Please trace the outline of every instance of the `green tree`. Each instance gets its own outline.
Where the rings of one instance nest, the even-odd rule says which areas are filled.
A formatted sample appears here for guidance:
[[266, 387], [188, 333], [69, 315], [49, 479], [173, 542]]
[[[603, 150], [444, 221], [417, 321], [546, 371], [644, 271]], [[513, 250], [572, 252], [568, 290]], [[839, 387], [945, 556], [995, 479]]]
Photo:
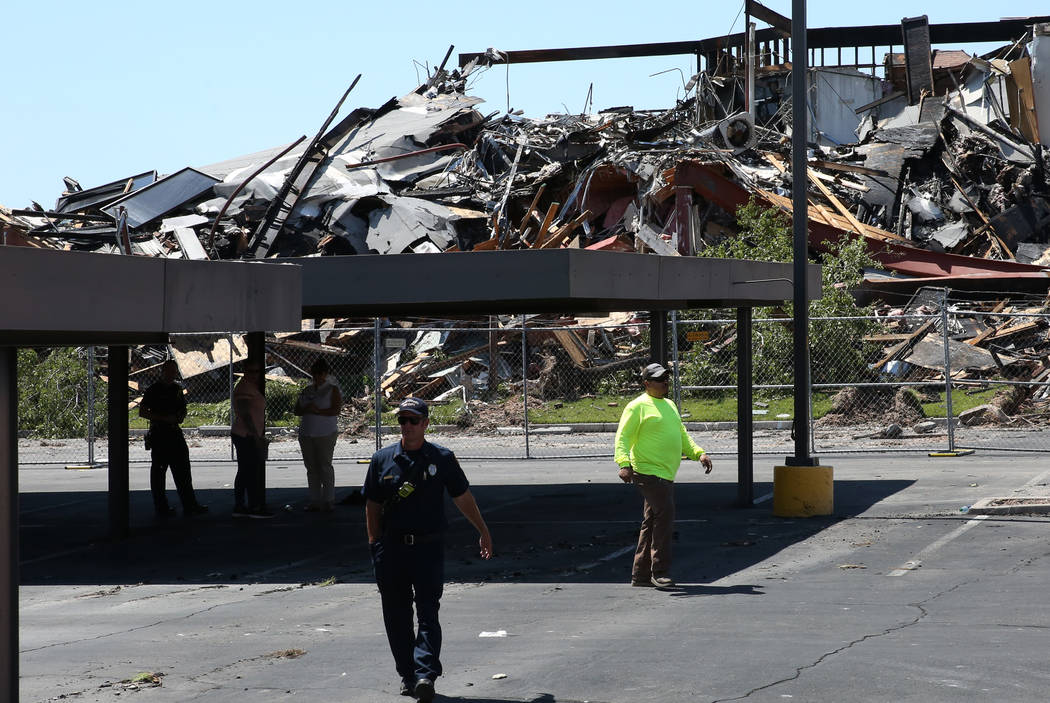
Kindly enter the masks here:
[[[815, 318], [869, 316], [870, 308], [857, 305], [850, 291], [862, 283], [864, 268], [880, 268], [879, 263], [871, 257], [862, 238], [845, 233], [827, 251], [820, 253], [817, 260], [822, 265], [822, 297], [810, 303], [810, 349], [812, 382], [817, 383], [867, 380], [871, 373], [867, 366], [869, 348], [859, 340], [878, 327], [872, 320], [827, 320]], [[739, 234], [702, 251], [700, 256], [782, 262], [793, 260], [792, 223], [782, 211], [764, 207], [753, 198], [736, 212]], [[793, 377], [793, 305], [787, 302], [783, 306], [756, 308], [754, 318], [784, 318], [784, 323], [756, 325], [754, 331], [754, 378], [758, 384], [791, 384]], [[735, 344], [713, 345], [714, 351], [700, 346], [687, 353], [682, 372], [684, 383], [691, 385], [726, 385], [735, 383]], [[689, 311], [685, 316], [691, 319], [713, 319], [717, 316], [734, 317], [733, 311]]]
[[[33, 349], [24, 348], [18, 349], [18, 382], [19, 386], [18, 417], [19, 429], [39, 438], [65, 438], [86, 437], [89, 418], [87, 362], [82, 356], [84, 349], [64, 347], [44, 350], [40, 353]], [[105, 435], [107, 425], [107, 384], [96, 378], [94, 382], [94, 402], [95, 434]]]

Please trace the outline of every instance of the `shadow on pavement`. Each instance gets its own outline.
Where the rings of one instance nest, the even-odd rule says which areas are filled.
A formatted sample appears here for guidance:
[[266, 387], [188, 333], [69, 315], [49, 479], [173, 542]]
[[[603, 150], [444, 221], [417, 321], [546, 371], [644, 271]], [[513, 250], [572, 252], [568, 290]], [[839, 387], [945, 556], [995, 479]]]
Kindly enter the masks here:
[[[125, 540], [108, 538], [107, 495], [101, 492], [24, 493], [20, 495], [20, 571], [23, 585], [162, 583], [317, 583], [335, 580], [346, 583], [372, 583], [372, 572], [365, 538], [364, 511], [360, 505], [338, 505], [332, 514], [305, 513], [302, 509], [303, 489], [269, 489], [267, 497], [277, 516], [268, 520], [230, 517], [229, 491], [198, 491], [198, 498], [211, 509], [207, 515], [155, 521], [148, 491], [131, 493], [131, 533]], [[446, 580], [450, 582], [589, 583], [628, 583], [642, 502], [634, 487], [621, 484], [581, 484], [476, 486], [472, 489], [493, 532], [497, 555], [487, 562], [477, 557], [474, 529], [449, 505], [450, 529], [447, 537]], [[805, 540], [837, 522], [856, 515], [913, 483], [909, 480], [836, 481], [836, 513], [831, 516], [805, 519], [780, 519], [771, 514], [771, 500], [749, 508], [736, 507], [736, 483], [680, 483], [676, 485], [675, 578], [684, 585], [678, 596], [716, 595], [728, 592], [762, 594], [755, 586], [736, 586], [734, 590], [705, 585], [765, 560], [791, 544]], [[755, 485], [756, 497], [773, 491], [769, 483]]]

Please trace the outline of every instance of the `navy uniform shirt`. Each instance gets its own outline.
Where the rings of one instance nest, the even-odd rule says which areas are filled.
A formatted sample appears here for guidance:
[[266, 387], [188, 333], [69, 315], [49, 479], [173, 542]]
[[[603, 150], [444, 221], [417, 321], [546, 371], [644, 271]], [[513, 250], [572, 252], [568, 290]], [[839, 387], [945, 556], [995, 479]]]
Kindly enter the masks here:
[[[177, 381], [167, 385], [161, 380], [153, 383], [148, 387], [143, 397], [142, 405], [154, 413], [162, 415], [173, 415], [181, 422], [187, 412], [187, 404], [183, 387]], [[151, 420], [152, 426], [170, 428], [175, 426], [156, 420]]]
[[382, 504], [386, 502], [410, 476], [415, 475], [415, 490], [390, 508], [384, 519], [384, 533], [432, 533], [444, 531], [448, 525], [444, 507], [444, 495], [446, 491], [453, 499], [468, 491], [469, 483], [453, 452], [447, 448], [425, 441], [420, 450], [405, 452], [400, 441], [376, 452], [372, 457], [363, 487], [363, 494], [368, 499]]

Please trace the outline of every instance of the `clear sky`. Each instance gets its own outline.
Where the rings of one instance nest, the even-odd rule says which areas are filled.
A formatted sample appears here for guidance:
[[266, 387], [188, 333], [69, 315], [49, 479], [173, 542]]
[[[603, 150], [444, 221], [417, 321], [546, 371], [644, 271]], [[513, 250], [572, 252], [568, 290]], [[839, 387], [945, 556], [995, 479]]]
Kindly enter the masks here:
[[[452, 67], [459, 52], [483, 51], [489, 47], [512, 50], [694, 40], [743, 31], [743, 0], [559, 2], [367, 1], [184, 0], [177, 2], [39, 0], [7, 3], [4, 12], [5, 35], [0, 44], [2, 88], [0, 126], [0, 204], [19, 209], [35, 200], [50, 209], [63, 188], [62, 176], [74, 177], [85, 189], [152, 169], [164, 174], [189, 166], [200, 166], [286, 143], [304, 134], [312, 137], [358, 72], [363, 75], [340, 114], [359, 106], [372, 107], [413, 90], [453, 44]], [[630, 104], [639, 109], [671, 107], [695, 67], [691, 56], [493, 67], [474, 79], [471, 93], [485, 99], [484, 112], [524, 109], [526, 116], [540, 117], [550, 112], [581, 112], [593, 83], [593, 109]], [[808, 0], [808, 27], [899, 23], [901, 18], [927, 14], [931, 23], [983, 21], [1050, 13], [1047, 0], [1013, 0], [1005, 4], [971, 0], [886, 1]], [[764, 5], [790, 16], [792, 0], [766, 0]], [[987, 46], [952, 46], [978, 53]]]

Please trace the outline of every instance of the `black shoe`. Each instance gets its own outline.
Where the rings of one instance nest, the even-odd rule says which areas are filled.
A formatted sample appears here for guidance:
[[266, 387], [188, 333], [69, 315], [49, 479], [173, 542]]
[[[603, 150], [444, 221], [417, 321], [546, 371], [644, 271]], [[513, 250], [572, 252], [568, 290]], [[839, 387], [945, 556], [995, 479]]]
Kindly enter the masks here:
[[245, 518], [250, 516], [250, 511], [246, 506], [242, 505], [235, 505], [232, 512], [232, 517], [237, 518]]
[[403, 679], [401, 682], [400, 695], [410, 697], [414, 695], [414, 690], [415, 686], [414, 682], [410, 679]]
[[248, 511], [247, 515], [251, 518], [258, 519], [270, 519], [274, 517], [274, 513], [265, 508], [260, 508], [254, 509]]
[[176, 509], [171, 507], [166, 507], [162, 508], [155, 508], [155, 515], [157, 519], [167, 519], [176, 515]]
[[422, 703], [429, 703], [433, 700], [435, 693], [433, 681], [427, 678], [419, 678], [415, 685], [414, 696]]
[[209, 512], [208, 506], [198, 504], [194, 506], [189, 508], [184, 508], [183, 512], [185, 516], [189, 517], [194, 516], [206, 514]]

